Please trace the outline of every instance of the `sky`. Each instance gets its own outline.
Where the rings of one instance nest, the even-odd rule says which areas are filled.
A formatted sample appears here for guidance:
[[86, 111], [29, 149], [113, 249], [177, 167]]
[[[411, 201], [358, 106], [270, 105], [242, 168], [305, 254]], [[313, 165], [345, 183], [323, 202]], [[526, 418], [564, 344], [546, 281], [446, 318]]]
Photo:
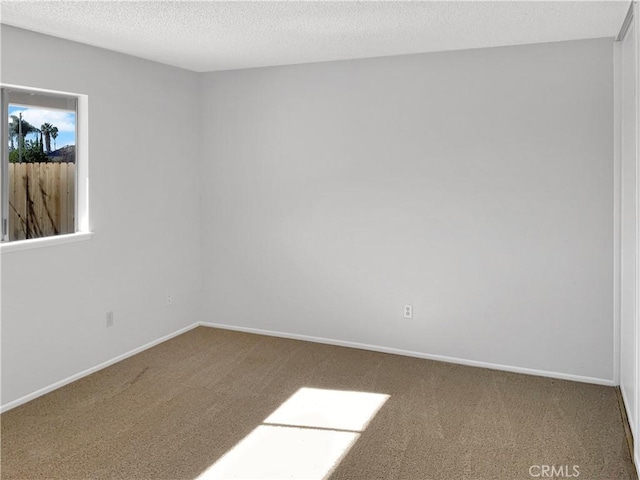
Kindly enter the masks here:
[[[56, 149], [69, 145], [75, 145], [75, 132], [76, 116], [75, 112], [62, 110], [20, 106], [10, 104], [8, 109], [9, 115], [8, 120], [10, 123], [12, 115], [18, 116], [21, 111], [24, 120], [39, 129], [43, 123], [49, 123], [58, 128], [58, 136], [55, 142]], [[26, 138], [30, 139], [35, 139], [35, 135], [31, 134]], [[52, 138], [51, 145], [52, 152], [54, 149], [54, 143]]]

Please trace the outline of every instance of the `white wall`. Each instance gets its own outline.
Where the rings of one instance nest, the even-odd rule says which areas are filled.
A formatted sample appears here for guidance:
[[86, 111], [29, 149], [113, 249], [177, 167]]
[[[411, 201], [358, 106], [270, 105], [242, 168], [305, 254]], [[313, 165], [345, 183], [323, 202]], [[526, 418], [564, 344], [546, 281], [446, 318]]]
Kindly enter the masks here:
[[[612, 203], [612, 39], [407, 56], [199, 75], [114, 53], [2, 25], [2, 82], [88, 94], [90, 117], [91, 241], [2, 255], [2, 401], [4, 405], [198, 321], [323, 337], [609, 382], [613, 380]], [[415, 319], [402, 320], [403, 304], [413, 303]], [[116, 327], [105, 329], [104, 313], [114, 309]], [[169, 291], [175, 296], [172, 308], [163, 304]]]
[[[594, 381], [613, 382], [613, 75], [612, 38], [547, 44], [203, 74], [203, 227], [204, 321], [334, 339], [580, 377]], [[414, 304], [414, 320], [402, 319], [403, 304]]]
[[[638, 28], [638, 20], [640, 17], [640, 5], [637, 1], [633, 1], [633, 7], [634, 21], [636, 26], [635, 31], [635, 69], [636, 75], [635, 82], [636, 102], [635, 101], [636, 136], [636, 236], [640, 235], [640, 220], [639, 216], [640, 210], [640, 135], [637, 130], [640, 123], [640, 28]], [[637, 287], [635, 294], [636, 300], [636, 314], [635, 318], [636, 332], [636, 377], [635, 388], [636, 408], [634, 452], [636, 470], [640, 470], [640, 440], [637, 435], [640, 430], [640, 396], [638, 390], [640, 383], [640, 293]], [[640, 244], [636, 243], [636, 287], [640, 278]]]
[[[89, 131], [91, 226], [96, 235], [90, 241], [2, 255], [2, 405], [6, 404], [193, 323], [198, 318], [200, 293], [200, 214], [199, 209], [198, 80], [197, 74], [147, 61], [2, 25], [1, 47], [2, 82], [86, 94], [89, 99]], [[105, 311], [115, 311], [115, 327], [105, 329]], [[171, 291], [175, 304], [165, 307], [165, 297]]]
[[620, 384], [631, 428], [637, 438], [638, 353], [637, 308], [637, 261], [638, 249], [637, 226], [638, 219], [637, 204], [637, 141], [636, 56], [635, 47], [636, 37], [635, 33], [636, 25], [632, 25], [623, 40], [615, 47], [620, 49], [620, 73], [621, 155], [621, 295], [620, 299], [621, 315], [620, 341], [621, 351], [621, 365]]

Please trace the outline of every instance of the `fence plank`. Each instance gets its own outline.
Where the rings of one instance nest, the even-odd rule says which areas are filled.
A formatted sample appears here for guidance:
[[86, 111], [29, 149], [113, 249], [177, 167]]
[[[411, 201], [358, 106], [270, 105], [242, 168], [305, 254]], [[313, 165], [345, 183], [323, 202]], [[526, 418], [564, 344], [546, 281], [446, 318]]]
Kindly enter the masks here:
[[34, 191], [32, 194], [34, 214], [35, 218], [34, 227], [34, 236], [45, 236], [49, 233], [49, 229], [47, 228], [46, 207], [47, 203], [46, 192], [46, 178], [47, 170], [41, 162], [36, 164], [32, 164], [32, 174], [31, 178]]
[[26, 165], [20, 164], [17, 169], [16, 182], [16, 195], [15, 200], [16, 210], [19, 220], [16, 226], [16, 239], [24, 239], [24, 229], [25, 227], [24, 222], [26, 209], [25, 208], [26, 204], [25, 199], [25, 191]]
[[26, 166], [23, 164], [17, 164], [15, 171], [15, 196], [13, 200], [14, 207], [17, 219], [14, 230], [15, 234], [15, 240], [25, 239], [24, 232], [25, 206], [26, 206], [25, 197], [25, 184]]
[[68, 170], [67, 193], [67, 217], [66, 221], [67, 225], [67, 229], [71, 232], [75, 231], [75, 209], [76, 187], [75, 164], [67, 163]]
[[35, 168], [33, 163], [29, 163], [25, 165], [26, 171], [26, 177], [28, 184], [28, 188], [26, 198], [26, 219], [28, 224], [27, 237], [31, 239], [35, 237], [37, 218], [35, 214], [35, 205], [33, 200], [34, 194], [34, 170], [39, 170]]
[[45, 164], [41, 163], [40, 165], [40, 171], [38, 181], [39, 185], [37, 186], [38, 192], [38, 196], [41, 201], [39, 206], [40, 210], [39, 214], [40, 216], [40, 228], [42, 229], [43, 235], [49, 235], [53, 234], [53, 230], [50, 226], [51, 222], [48, 217], [47, 211], [50, 203], [50, 194], [51, 192], [49, 184], [50, 169], [45, 168]]
[[[60, 218], [59, 212], [60, 196], [60, 183], [61, 165], [56, 163], [56, 169], [52, 173], [50, 180], [51, 184], [50, 189], [52, 197], [51, 201], [52, 205], [50, 211], [53, 218], [58, 219]], [[61, 221], [58, 221], [55, 226], [60, 234], [63, 232], [63, 226]]]
[[16, 227], [18, 224], [18, 220], [17, 215], [15, 211], [15, 207], [14, 203], [15, 195], [16, 188], [15, 187], [16, 181], [15, 181], [17, 174], [11, 163], [8, 172], [8, 179], [9, 193], [10, 205], [8, 206], [9, 212], [9, 240], [15, 240], [17, 235]]
[[9, 198], [9, 213], [10, 211], [9, 220], [9, 228], [10, 240], [14, 240], [17, 239], [18, 223], [16, 199], [16, 195], [17, 187], [16, 189], [17, 180], [16, 180], [20, 173], [15, 169], [13, 164], [9, 164], [9, 179], [10, 183]]
[[59, 222], [56, 222], [57, 217], [55, 214], [57, 193], [54, 187], [54, 178], [59, 175], [59, 164], [51, 164], [55, 168], [47, 169], [45, 177], [45, 190], [47, 198], [47, 202], [43, 205], [45, 206], [43, 218], [46, 223], [47, 229], [47, 233], [50, 235], [55, 235], [59, 229]]
[[67, 183], [68, 177], [67, 173], [68, 169], [68, 164], [60, 164], [60, 167], [58, 181], [58, 218], [60, 218], [60, 233], [70, 233], [67, 224], [67, 203], [66, 199], [68, 186]]

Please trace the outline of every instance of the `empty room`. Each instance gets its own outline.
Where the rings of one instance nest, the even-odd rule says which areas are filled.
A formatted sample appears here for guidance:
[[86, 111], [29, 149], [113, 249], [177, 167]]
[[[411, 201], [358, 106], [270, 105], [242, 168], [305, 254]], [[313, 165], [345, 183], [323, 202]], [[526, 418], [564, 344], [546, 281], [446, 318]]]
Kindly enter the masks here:
[[0, 479], [288, 480], [518, 480], [537, 479], [636, 480], [640, 459], [640, 315], [640, 134], [640, 7], [632, 1], [284, 1], [1, 1], [0, 10], [1, 175], [0, 312]]

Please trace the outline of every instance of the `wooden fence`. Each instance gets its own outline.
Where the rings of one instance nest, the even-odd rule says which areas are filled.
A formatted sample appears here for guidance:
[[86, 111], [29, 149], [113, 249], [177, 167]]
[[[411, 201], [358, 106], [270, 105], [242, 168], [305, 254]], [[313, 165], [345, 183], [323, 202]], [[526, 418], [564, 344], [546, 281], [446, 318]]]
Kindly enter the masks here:
[[8, 167], [9, 195], [9, 240], [18, 240], [75, 232], [75, 163], [10, 163]]

